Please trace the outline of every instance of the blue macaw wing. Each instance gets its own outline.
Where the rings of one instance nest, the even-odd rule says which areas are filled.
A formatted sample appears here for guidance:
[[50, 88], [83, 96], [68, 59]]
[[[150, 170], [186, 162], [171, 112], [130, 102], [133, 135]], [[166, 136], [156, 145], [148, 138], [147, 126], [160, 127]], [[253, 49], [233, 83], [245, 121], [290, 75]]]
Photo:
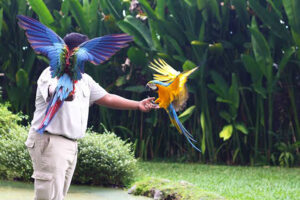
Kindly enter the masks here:
[[98, 37], [83, 43], [79, 46], [77, 50], [73, 51], [75, 52], [74, 57], [75, 55], [76, 59], [75, 69], [77, 73], [77, 79], [81, 79], [81, 73], [84, 73], [84, 64], [87, 60], [95, 65], [98, 65], [106, 61], [118, 51], [122, 48], [127, 47], [128, 43], [132, 41], [132, 37], [127, 34], [113, 34], [111, 35], [107, 35], [102, 37]]
[[55, 77], [58, 73], [61, 67], [62, 63], [61, 56], [63, 52], [66, 48], [66, 44], [64, 43], [63, 39], [59, 37], [56, 33], [49, 28], [42, 24], [38, 21], [28, 17], [22, 15], [18, 15], [17, 17], [19, 21], [18, 23], [20, 27], [24, 29], [26, 33], [27, 38], [32, 47], [36, 53], [42, 54], [48, 57], [50, 61], [50, 65], [51, 73], [52, 77]]

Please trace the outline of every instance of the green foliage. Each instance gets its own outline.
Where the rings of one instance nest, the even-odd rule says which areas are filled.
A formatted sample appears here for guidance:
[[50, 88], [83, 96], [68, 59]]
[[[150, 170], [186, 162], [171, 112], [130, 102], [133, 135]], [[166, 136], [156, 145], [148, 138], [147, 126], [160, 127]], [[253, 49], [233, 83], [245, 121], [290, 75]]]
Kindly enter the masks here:
[[[235, 200], [248, 199], [246, 200], [266, 199], [270, 200], [283, 199], [298, 199], [300, 192], [298, 188], [300, 187], [300, 168], [288, 168], [264, 166], [262, 167], [236, 166], [213, 165], [193, 163], [177, 163], [163, 161], [165, 162], [138, 162], [139, 174], [136, 178], [137, 182], [142, 182], [150, 177], [155, 177], [157, 180], [166, 179], [170, 180], [169, 186], [170, 185], [174, 186], [175, 183], [186, 181], [192, 184], [199, 190], [209, 191], [215, 194], [222, 196], [226, 199]], [[148, 181], [149, 185], [159, 184], [159, 181], [152, 183]], [[143, 188], [147, 188], [146, 184]]]
[[136, 161], [133, 155], [132, 149], [132, 145], [123, 141], [119, 138], [113, 133], [105, 130], [104, 134], [99, 134], [92, 132], [87, 133], [85, 137], [81, 140], [79, 140], [78, 160], [76, 169], [73, 180], [76, 183], [86, 184], [103, 185], [121, 185], [128, 184], [133, 177], [135, 173], [136, 169]]
[[8, 104], [0, 104], [0, 177], [6, 179], [10, 179], [29, 180], [32, 173], [32, 166], [29, 154], [24, 143], [27, 137], [28, 131], [28, 127], [25, 127], [18, 125], [22, 118], [27, 118], [20, 114], [16, 115], [7, 109]]
[[165, 200], [169, 199], [192, 200], [206, 199], [207, 200], [218, 200], [225, 199], [215, 194], [211, 193], [210, 193], [185, 181], [176, 182], [165, 179], [157, 178], [146, 178], [142, 180], [135, 183], [134, 184], [136, 187], [134, 191], [133, 190], [133, 194], [137, 195], [141, 195], [150, 197], [154, 197], [154, 194], [156, 190], [160, 191], [162, 193], [161, 198], [161, 199]]
[[0, 137], [11, 137], [12, 133], [19, 127], [17, 123], [21, 121], [23, 116], [14, 114], [8, 109], [9, 104], [5, 103], [7, 104], [0, 104]]
[[[128, 49], [124, 49], [106, 63], [96, 67], [87, 64], [85, 70], [108, 91], [132, 99], [139, 100], [149, 95], [144, 89], [144, 85], [152, 78], [152, 71], [147, 68], [148, 63], [155, 58], [163, 58], [177, 70], [183, 71], [199, 65], [198, 69], [187, 82], [190, 93], [186, 108], [191, 108], [184, 113], [185, 126], [199, 142], [195, 144], [203, 150], [201, 155], [195, 152], [175, 129], [166, 124], [168, 117], [163, 111], [151, 112], [146, 114], [134, 111], [110, 111], [106, 108], [93, 108], [90, 113], [90, 122], [98, 132], [102, 132], [99, 122], [99, 117], [108, 129], [115, 130], [116, 134], [134, 143], [135, 155], [145, 159], [161, 157], [180, 157], [195, 161], [202, 161], [247, 164], [271, 164], [271, 154], [277, 152], [276, 143], [294, 143], [300, 140], [299, 103], [299, 85], [300, 31], [299, 4], [298, 0], [267, 1], [253, 0], [246, 1], [236, 0], [229, 1], [217, 0], [178, 1], [166, 0], [153, 1], [140, 0], [136, 8], [131, 9], [130, 1], [94, 0], [72, 1], [50, 0], [28, 0], [31, 10], [25, 1], [17, 0], [0, 1], [1, 40], [0, 47], [0, 71], [5, 73], [3, 85], [4, 100], [9, 100], [14, 111], [22, 111], [31, 116], [34, 108], [34, 94], [32, 90], [41, 71], [47, 64], [42, 56], [36, 56], [28, 44], [23, 32], [17, 27], [15, 15], [20, 14], [35, 17], [47, 24], [62, 37], [68, 32], [75, 31], [87, 34], [91, 38], [107, 34], [125, 32], [133, 36], [134, 41]], [[228, 140], [222, 141], [219, 136], [220, 131], [227, 125], [232, 125], [232, 135]], [[297, 158], [297, 153], [293, 152], [293, 156]]]
[[[131, 144], [121, 140], [113, 133], [105, 130], [104, 134], [98, 134], [94, 132], [89, 132], [84, 138], [79, 141], [78, 161], [73, 181], [80, 184], [122, 185], [128, 184], [133, 177], [136, 170], [136, 161], [133, 155]], [[0, 178], [12, 180], [15, 179], [29, 181], [32, 174], [32, 163], [27, 149], [24, 143], [25, 143], [28, 134], [29, 128], [18, 125], [18, 122], [25, 117], [19, 114], [17, 116], [7, 109], [7, 105], [0, 104]]]

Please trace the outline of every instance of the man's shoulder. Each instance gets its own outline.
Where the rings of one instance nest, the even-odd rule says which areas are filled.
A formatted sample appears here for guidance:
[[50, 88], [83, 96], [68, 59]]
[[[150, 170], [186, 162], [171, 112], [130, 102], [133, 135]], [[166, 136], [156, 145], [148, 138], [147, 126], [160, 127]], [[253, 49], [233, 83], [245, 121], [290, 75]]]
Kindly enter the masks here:
[[94, 82], [94, 80], [91, 76], [86, 73], [83, 73], [82, 76], [82, 80], [89, 83]]
[[42, 81], [43, 82], [48, 80], [51, 79], [51, 74], [50, 67], [46, 67], [48, 68], [45, 68], [39, 77], [38, 82]]

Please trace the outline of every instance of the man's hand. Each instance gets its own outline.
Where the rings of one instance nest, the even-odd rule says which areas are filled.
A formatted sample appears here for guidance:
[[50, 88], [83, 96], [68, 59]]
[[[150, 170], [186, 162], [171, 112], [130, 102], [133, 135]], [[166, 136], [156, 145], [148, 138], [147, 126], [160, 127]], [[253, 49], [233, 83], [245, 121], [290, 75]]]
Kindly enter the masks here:
[[159, 106], [158, 105], [153, 103], [153, 102], [155, 98], [156, 97], [150, 97], [148, 98], [147, 98], [139, 102], [138, 107], [139, 110], [143, 112], [148, 112], [153, 109], [159, 109]]

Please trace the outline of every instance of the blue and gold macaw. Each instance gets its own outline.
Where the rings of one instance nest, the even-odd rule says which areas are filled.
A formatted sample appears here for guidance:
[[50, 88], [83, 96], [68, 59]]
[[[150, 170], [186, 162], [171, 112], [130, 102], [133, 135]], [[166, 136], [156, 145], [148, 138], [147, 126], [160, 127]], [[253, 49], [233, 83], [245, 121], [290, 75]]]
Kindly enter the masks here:
[[46, 55], [50, 62], [50, 69], [52, 78], [56, 77], [58, 80], [58, 84], [46, 110], [45, 116], [37, 132], [42, 134], [66, 99], [75, 92], [75, 88], [77, 81], [81, 79], [84, 72], [84, 63], [87, 61], [97, 65], [107, 60], [122, 48], [127, 46], [127, 43], [132, 42], [132, 37], [126, 34], [115, 34], [98, 37], [83, 43], [74, 49], [70, 49], [65, 43], [63, 39], [59, 37], [56, 33], [38, 21], [25, 16], [19, 15], [17, 17], [19, 21], [19, 26], [24, 29], [29, 42], [36, 53]]
[[148, 82], [147, 87], [158, 92], [158, 97], [155, 101], [159, 106], [160, 108], [164, 108], [168, 114], [172, 124], [176, 127], [176, 129], [186, 137], [188, 141], [196, 150], [201, 151], [192, 143], [196, 141], [192, 137], [192, 136], [185, 128], [180, 121], [178, 117], [176, 112], [182, 110], [185, 105], [188, 98], [188, 91], [186, 85], [187, 80], [188, 76], [198, 69], [198, 66], [188, 71], [181, 73], [175, 70], [162, 59], [158, 59], [151, 63], [149, 67], [160, 74], [154, 74], [154, 80]]

